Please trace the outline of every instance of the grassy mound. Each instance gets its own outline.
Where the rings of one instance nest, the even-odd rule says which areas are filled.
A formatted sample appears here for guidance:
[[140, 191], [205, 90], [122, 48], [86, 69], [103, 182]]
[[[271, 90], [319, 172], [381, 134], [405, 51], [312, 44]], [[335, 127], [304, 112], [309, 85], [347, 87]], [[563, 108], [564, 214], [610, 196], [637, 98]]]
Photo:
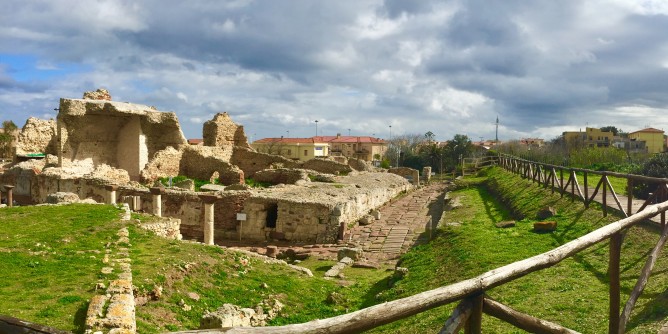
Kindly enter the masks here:
[[[388, 300], [404, 297], [476, 276], [494, 268], [545, 252], [618, 219], [611, 216], [604, 219], [599, 206], [593, 205], [586, 210], [582, 203], [549, 191], [500, 169], [490, 169], [485, 177], [465, 180], [460, 189], [452, 193], [450, 197], [459, 197], [463, 206], [444, 214], [442, 223], [456, 223], [440, 227], [438, 236], [429, 244], [418, 246], [402, 257], [401, 266], [409, 268], [409, 274], [383, 295]], [[596, 333], [607, 332], [608, 297], [608, 281], [607, 274], [608, 242], [591, 247], [554, 267], [534, 273], [486, 292], [492, 297], [520, 311], [561, 324], [584, 333]], [[659, 260], [644, 294], [638, 302], [627, 329], [631, 333], [655, 333], [668, 315], [668, 309], [661, 307], [668, 299], [666, 288], [668, 277], [662, 273], [668, 270], [668, 260], [664, 257]], [[622, 298], [624, 302], [634, 285], [648, 253], [658, 239], [655, 228], [640, 226], [630, 230], [624, 241], [622, 260]], [[374, 332], [387, 333], [418, 333], [439, 331], [455, 305], [447, 305], [381, 328]], [[538, 209], [548, 205], [557, 209], [558, 214], [550, 219], [558, 222], [558, 230], [552, 233], [534, 233], [532, 227]], [[513, 333], [521, 331], [492, 317], [483, 316], [483, 331], [491, 333]], [[513, 228], [496, 228], [494, 223], [515, 219], [524, 216]]]
[[[338, 315], [372, 305], [377, 302], [374, 296], [386, 286], [390, 273], [384, 269], [376, 270], [348, 268], [344, 271], [346, 278], [339, 280], [324, 280], [323, 275], [335, 262], [311, 258], [300, 264], [312, 270], [316, 277], [309, 277], [282, 264], [266, 264], [262, 260], [220, 247], [162, 239], [136, 226], [135, 220], [151, 220], [150, 217], [133, 214], [133, 222], [124, 224], [118, 221], [120, 211], [115, 206], [78, 204], [62, 206], [18, 207], [0, 209], [0, 313], [57, 328], [82, 334], [88, 303], [95, 293], [96, 282], [111, 278], [101, 272], [105, 245], [117, 239], [116, 234], [121, 227], [128, 226], [131, 242], [130, 253], [136, 297], [144, 298], [145, 304], [136, 307], [138, 333], [155, 333], [198, 328], [200, 318], [207, 310], [213, 311], [226, 302], [245, 307], [253, 307], [263, 300], [275, 298], [286, 306], [270, 324], [275, 325], [304, 322]], [[155, 290], [161, 290], [160, 297], [156, 299]], [[338, 294], [334, 300], [330, 297], [334, 291]]]

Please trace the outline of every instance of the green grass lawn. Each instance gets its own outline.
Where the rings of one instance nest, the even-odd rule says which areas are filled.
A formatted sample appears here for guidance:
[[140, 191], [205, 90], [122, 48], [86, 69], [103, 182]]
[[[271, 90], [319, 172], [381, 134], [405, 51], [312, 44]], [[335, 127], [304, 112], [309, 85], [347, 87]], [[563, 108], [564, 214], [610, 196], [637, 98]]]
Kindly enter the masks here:
[[120, 227], [112, 222], [118, 217], [119, 210], [111, 206], [78, 204], [65, 206], [21, 207], [0, 209], [0, 282], [0, 314], [7, 315], [65, 330], [82, 332], [88, 302], [94, 294], [94, 287], [99, 278], [105, 244], [110, 241]]
[[[462, 199], [463, 206], [444, 215], [443, 222], [460, 222], [461, 226], [449, 226], [440, 229], [438, 237], [429, 244], [418, 246], [402, 257], [402, 266], [409, 268], [409, 274], [383, 295], [389, 300], [404, 297], [476, 276], [494, 268], [545, 252], [617, 219], [613, 217], [603, 218], [600, 209], [594, 205], [586, 211], [580, 202], [573, 202], [567, 197], [562, 198], [509, 173], [496, 169], [489, 172], [490, 182], [483, 178], [470, 181], [467, 186], [450, 195]], [[523, 312], [558, 323], [584, 333], [607, 333], [608, 295], [607, 275], [608, 245], [605, 241], [551, 268], [534, 273], [486, 292], [493, 298]], [[659, 260], [644, 294], [638, 302], [627, 329], [630, 333], [655, 333], [668, 315], [668, 309], [662, 307], [668, 298], [668, 275], [663, 274], [668, 268], [668, 262], [664, 257]], [[624, 303], [636, 281], [647, 254], [659, 237], [653, 228], [638, 227], [632, 229], [625, 238], [622, 260], [622, 298]], [[453, 303], [392, 324], [386, 325], [374, 331], [381, 333], [414, 333], [437, 332], [451, 314]], [[547, 204], [558, 209], [558, 215], [552, 218], [560, 225], [556, 232], [541, 234], [531, 232], [536, 211]], [[483, 316], [483, 333], [519, 333], [523, 332], [490, 316]], [[493, 225], [497, 222], [517, 218], [521, 218], [513, 228], [499, 229]], [[499, 204], [498, 197], [512, 202], [511, 211]]]
[[[338, 315], [460, 281], [512, 262], [550, 250], [616, 219], [612, 217], [603, 218], [596, 204], [586, 211], [581, 203], [558, 195], [499, 169], [491, 169], [486, 177], [466, 178], [450, 197], [460, 197], [464, 206], [444, 214], [442, 222], [460, 222], [458, 226], [441, 227], [432, 242], [414, 248], [401, 258], [401, 266], [409, 268], [409, 274], [390, 288], [391, 268], [369, 269], [345, 268], [343, 279], [325, 280], [323, 275], [335, 262], [311, 257], [300, 264], [312, 270], [316, 277], [308, 277], [281, 264], [267, 264], [256, 258], [218, 247], [163, 239], [137, 227], [133, 221], [151, 219], [135, 214], [129, 224], [133, 278], [137, 296], [148, 296], [157, 287], [163, 287], [162, 296], [136, 308], [138, 333], [154, 333], [197, 328], [202, 314], [229, 302], [244, 307], [252, 307], [265, 298], [275, 298], [285, 304], [284, 311], [270, 325], [297, 323]], [[0, 209], [0, 313], [78, 333], [83, 332], [83, 319], [96, 282], [106, 277], [100, 273], [104, 244], [113, 240], [122, 223], [118, 222], [119, 210], [107, 205], [66, 205]], [[593, 247], [551, 268], [534, 273], [486, 292], [492, 297], [516, 309], [563, 325], [585, 333], [598, 333], [607, 331], [607, 242]], [[668, 315], [668, 274], [668, 260], [660, 256], [655, 271], [626, 328], [632, 333], [655, 333]], [[647, 254], [658, 238], [656, 231], [647, 227], [632, 228], [625, 238], [622, 260], [622, 299], [628, 298]], [[437, 332], [450, 314], [454, 303], [372, 330], [381, 333], [414, 333]], [[536, 211], [547, 204], [557, 208], [558, 231], [539, 235], [531, 231]], [[482, 330], [487, 333], [515, 333], [521, 331], [485, 315]], [[505, 229], [494, 228], [495, 222], [518, 219], [517, 227]], [[336, 303], [327, 300], [334, 291], [340, 295]], [[181, 299], [189, 306], [189, 311], [179, 305]], [[199, 298], [191, 298], [194, 292]]]

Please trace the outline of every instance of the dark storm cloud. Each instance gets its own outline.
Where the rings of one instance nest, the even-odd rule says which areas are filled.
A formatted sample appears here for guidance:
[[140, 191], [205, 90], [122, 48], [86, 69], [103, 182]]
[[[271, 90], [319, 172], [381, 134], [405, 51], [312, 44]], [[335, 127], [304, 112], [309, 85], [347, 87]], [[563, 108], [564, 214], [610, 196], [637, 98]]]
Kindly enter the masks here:
[[424, 133], [429, 129], [442, 141], [460, 133], [490, 138], [494, 133], [493, 122], [498, 114], [502, 123], [501, 136], [542, 136], [548, 138], [567, 129], [575, 130], [584, 123], [611, 125], [623, 109], [625, 128], [644, 125], [643, 117], [653, 118], [659, 128], [668, 124], [658, 116], [668, 107], [668, 36], [667, 10], [655, 2], [614, 0], [606, 1], [411, 1], [389, 0], [341, 1], [146, 1], [104, 0], [94, 1], [4, 1], [0, 13], [0, 54], [27, 55], [47, 64], [73, 63], [79, 70], [56, 72], [31, 68], [42, 79], [22, 80], [20, 75], [0, 70], [0, 118], [7, 118], [7, 110], [21, 110], [17, 117], [38, 116], [61, 97], [80, 97], [82, 91], [105, 87], [119, 100], [142, 103], [177, 112], [187, 137], [201, 137], [201, 124], [218, 111], [229, 111], [257, 137], [286, 135], [307, 136], [313, 133], [315, 118], [322, 133], [387, 133], [390, 124], [394, 133]]

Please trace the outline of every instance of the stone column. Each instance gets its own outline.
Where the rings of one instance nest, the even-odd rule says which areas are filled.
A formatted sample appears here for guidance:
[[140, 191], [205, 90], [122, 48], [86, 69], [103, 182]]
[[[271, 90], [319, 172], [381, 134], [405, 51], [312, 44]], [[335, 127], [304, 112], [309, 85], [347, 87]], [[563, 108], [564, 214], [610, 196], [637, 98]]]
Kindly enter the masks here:
[[412, 174], [413, 180], [413, 184], [417, 186], [421, 185], [420, 184], [419, 170], [413, 170]]
[[109, 193], [108, 194], [109, 204], [115, 205], [117, 203], [116, 192], [116, 191], [118, 187], [119, 186], [111, 184], [113, 185], [105, 185], [105, 191], [106, 189]]
[[208, 245], [214, 245], [214, 204], [220, 197], [216, 195], [210, 194], [198, 195], [202, 201], [204, 205], [203, 237], [203, 242]]
[[6, 189], [7, 193], [7, 203], [8, 207], [12, 207], [13, 205], [13, 190], [14, 186], [10, 185], [5, 185], [4, 188]]
[[429, 182], [431, 177], [432, 168], [428, 166], [423, 168], [423, 177], [425, 181], [425, 182]]
[[151, 187], [150, 190], [152, 197], [153, 204], [152, 207], [153, 211], [153, 215], [160, 217], [161, 217], [161, 194], [164, 189], [165, 188], [157, 187]]

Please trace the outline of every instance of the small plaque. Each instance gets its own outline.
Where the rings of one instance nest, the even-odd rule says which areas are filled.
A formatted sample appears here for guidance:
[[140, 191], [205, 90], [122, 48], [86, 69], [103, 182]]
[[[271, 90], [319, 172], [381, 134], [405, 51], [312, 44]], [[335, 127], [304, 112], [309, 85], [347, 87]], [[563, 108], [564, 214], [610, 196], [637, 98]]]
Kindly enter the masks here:
[[237, 213], [237, 220], [244, 221], [246, 220], [246, 213]]

